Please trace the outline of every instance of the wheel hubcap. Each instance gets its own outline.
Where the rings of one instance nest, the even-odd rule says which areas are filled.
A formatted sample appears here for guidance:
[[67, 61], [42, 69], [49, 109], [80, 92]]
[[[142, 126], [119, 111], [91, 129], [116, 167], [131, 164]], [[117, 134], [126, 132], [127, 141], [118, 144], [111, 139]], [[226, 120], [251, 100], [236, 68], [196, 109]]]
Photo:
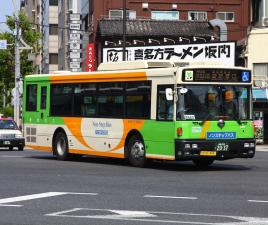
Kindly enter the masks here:
[[60, 138], [57, 143], [57, 150], [58, 154], [62, 156], [63, 155], [64, 155], [66, 147], [66, 144], [64, 138]]
[[141, 160], [144, 156], [144, 147], [142, 143], [137, 142], [132, 146], [131, 150], [131, 154], [133, 157], [134, 158], [138, 160]]

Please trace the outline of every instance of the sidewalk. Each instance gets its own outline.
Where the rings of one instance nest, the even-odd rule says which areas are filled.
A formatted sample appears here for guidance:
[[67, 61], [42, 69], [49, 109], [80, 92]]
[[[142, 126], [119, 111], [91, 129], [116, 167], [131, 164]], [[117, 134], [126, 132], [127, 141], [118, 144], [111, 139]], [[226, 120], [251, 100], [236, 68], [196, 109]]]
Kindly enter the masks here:
[[268, 153], [268, 145], [266, 144], [257, 144], [256, 147], [256, 151], [265, 151], [266, 152], [267, 151]]

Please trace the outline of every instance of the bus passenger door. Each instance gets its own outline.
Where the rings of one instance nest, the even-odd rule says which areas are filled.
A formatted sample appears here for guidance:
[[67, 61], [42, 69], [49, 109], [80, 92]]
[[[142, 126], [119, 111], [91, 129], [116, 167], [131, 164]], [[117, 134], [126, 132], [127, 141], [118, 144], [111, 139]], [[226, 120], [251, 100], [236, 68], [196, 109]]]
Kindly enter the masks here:
[[47, 123], [48, 110], [47, 107], [47, 86], [40, 86], [40, 90], [39, 94], [40, 92], [39, 99], [40, 97], [39, 111], [38, 109], [39, 113], [39, 117], [40, 123]]
[[37, 123], [37, 132], [38, 144], [41, 146], [51, 146], [50, 133], [50, 126], [48, 126], [48, 117], [49, 113], [48, 104], [48, 88], [47, 86], [42, 84], [38, 88], [38, 97], [39, 101], [38, 108], [38, 118], [39, 116]]
[[156, 106], [152, 105], [152, 107], [157, 107], [156, 108], [156, 120], [150, 120], [150, 131], [148, 132], [148, 136], [150, 143], [146, 152], [147, 157], [163, 159], [174, 159], [175, 154], [174, 137], [174, 132], [175, 122], [173, 121], [174, 115], [174, 100], [166, 100], [166, 88], [172, 88], [172, 85], [158, 85], [157, 92], [157, 96]]

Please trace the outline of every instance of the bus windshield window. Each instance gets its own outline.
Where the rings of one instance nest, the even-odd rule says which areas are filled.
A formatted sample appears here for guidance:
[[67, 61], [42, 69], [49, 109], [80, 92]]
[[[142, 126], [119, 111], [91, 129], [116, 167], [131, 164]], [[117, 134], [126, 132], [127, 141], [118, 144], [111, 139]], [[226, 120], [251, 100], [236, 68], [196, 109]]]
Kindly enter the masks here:
[[241, 86], [221, 86], [204, 85], [200, 86], [185, 86], [188, 90], [187, 93], [183, 94], [178, 93], [177, 114], [177, 120], [216, 120], [220, 119], [235, 120], [241, 120], [250, 119], [249, 108], [249, 94], [250, 88]]

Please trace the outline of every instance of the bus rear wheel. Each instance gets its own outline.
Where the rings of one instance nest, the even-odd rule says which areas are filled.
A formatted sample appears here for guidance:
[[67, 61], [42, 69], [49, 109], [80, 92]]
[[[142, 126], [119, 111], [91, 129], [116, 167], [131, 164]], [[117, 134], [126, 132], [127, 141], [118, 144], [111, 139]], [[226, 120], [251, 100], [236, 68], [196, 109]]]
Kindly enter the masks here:
[[54, 144], [54, 153], [56, 156], [58, 160], [67, 160], [69, 156], [69, 153], [68, 142], [66, 134], [64, 132], [61, 132], [57, 133]]
[[201, 159], [194, 159], [193, 162], [198, 168], [208, 168], [214, 161], [214, 159], [212, 158], [205, 158]]
[[145, 149], [144, 144], [142, 140], [139, 136], [136, 135], [131, 137], [128, 143], [128, 158], [129, 162], [132, 166], [139, 167], [144, 167], [146, 164], [145, 153]]

